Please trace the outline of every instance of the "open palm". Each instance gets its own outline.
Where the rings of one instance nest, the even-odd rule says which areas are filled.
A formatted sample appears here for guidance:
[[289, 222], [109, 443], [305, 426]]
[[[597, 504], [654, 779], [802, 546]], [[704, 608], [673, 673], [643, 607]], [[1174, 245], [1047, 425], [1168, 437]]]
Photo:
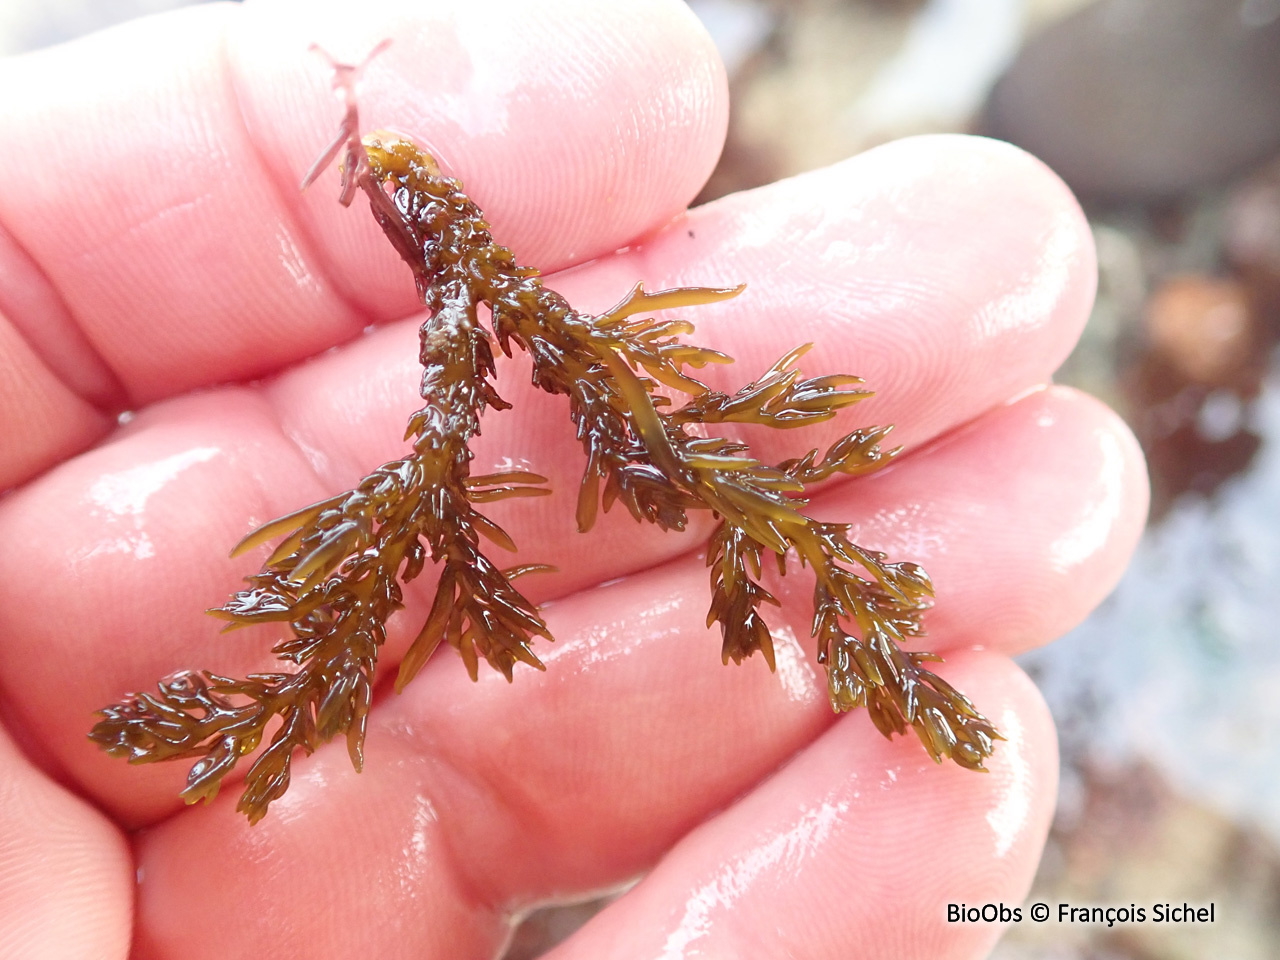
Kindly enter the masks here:
[[[1094, 263], [1087, 226], [1066, 189], [1037, 162], [1007, 145], [960, 136], [902, 140], [830, 168], [684, 212], [717, 158], [728, 109], [722, 69], [707, 38], [680, 2], [405, 3], [355, 18], [339, 3], [216, 4], [151, 19], [0, 65], [0, 280], [0, 488], [0, 622], [0, 942], [21, 958], [488, 957], [500, 948], [517, 911], [647, 877], [556, 950], [557, 958], [981, 957], [999, 929], [945, 923], [945, 903], [1019, 902], [1032, 878], [1054, 801], [1057, 763], [1052, 725], [1037, 692], [1008, 658], [1069, 629], [1107, 592], [1127, 559], [1145, 515], [1146, 479], [1131, 435], [1089, 397], [1044, 385], [1076, 340], [1092, 299]], [[801, 570], [781, 582], [776, 675], [758, 658], [726, 670], [706, 620], [705, 519], [667, 535], [614, 511], [584, 538], [573, 527], [582, 456], [561, 400], [534, 391], [521, 358], [500, 366], [500, 392], [516, 409], [487, 417], [475, 448], [477, 473], [522, 466], [551, 478], [553, 497], [492, 508], [528, 560], [555, 564], [559, 573], [524, 582], [558, 640], [537, 650], [549, 669], [470, 680], [453, 655], [439, 654], [400, 698], [379, 686], [360, 776], [338, 742], [297, 763], [290, 791], [255, 828], [235, 813], [235, 783], [210, 806], [182, 807], [183, 764], [132, 768], [99, 752], [85, 737], [95, 709], [184, 666], [238, 675], [271, 668], [271, 628], [222, 635], [203, 609], [220, 604], [263, 559], [225, 554], [254, 525], [338, 491], [401, 451], [404, 419], [417, 406], [416, 303], [408, 274], [367, 214], [334, 203], [335, 173], [304, 195], [294, 186], [336, 122], [324, 68], [305, 51], [314, 40], [348, 61], [394, 36], [361, 88], [363, 116], [412, 136], [466, 182], [504, 242], [580, 309], [604, 309], [631, 287], [750, 284], [737, 300], [689, 312], [700, 341], [738, 358], [712, 385], [742, 384], [798, 342], [814, 341], [805, 373], [858, 372], [878, 394], [838, 420], [798, 434], [747, 434], [765, 460], [798, 454], [863, 423], [893, 423], [907, 453], [888, 471], [823, 487], [811, 506], [819, 517], [851, 521], [861, 544], [925, 564], [938, 589], [927, 644], [949, 659], [940, 670], [1006, 734], [985, 776], [933, 763], [913, 739], [883, 740], [861, 712], [833, 717], [809, 638], [809, 584]], [[389, 678], [424, 616], [431, 584], [416, 582], [390, 628], [380, 676]]]

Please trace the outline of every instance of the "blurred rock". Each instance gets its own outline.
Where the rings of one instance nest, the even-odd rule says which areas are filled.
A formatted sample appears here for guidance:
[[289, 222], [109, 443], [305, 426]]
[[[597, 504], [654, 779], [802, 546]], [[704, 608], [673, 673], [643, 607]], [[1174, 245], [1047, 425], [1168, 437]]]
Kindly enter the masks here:
[[[1057, 642], [1019, 658], [1045, 695], [1058, 726], [1062, 755], [1063, 820], [1072, 824], [1093, 819], [1081, 797], [1089, 793], [1088, 771], [1148, 766], [1185, 796], [1280, 844], [1280, 655], [1276, 626], [1280, 621], [1280, 435], [1280, 363], [1276, 365], [1248, 413], [1248, 428], [1263, 439], [1251, 469], [1233, 478], [1218, 497], [1181, 497], [1165, 518], [1148, 529], [1116, 591], [1082, 625]], [[1136, 816], [1145, 816], [1145, 805], [1139, 801]]]
[[1021, 145], [1055, 168], [1080, 195], [1103, 200], [1148, 200], [1167, 197], [1226, 178], [1272, 155], [1280, 146], [1280, 0], [1100, 0], [1033, 37], [993, 90], [983, 115], [982, 131]]
[[1147, 292], [1148, 274], [1139, 235], [1134, 230], [1096, 221], [1091, 224], [1097, 257], [1098, 282], [1094, 305], [1087, 324], [1074, 350], [1054, 375], [1055, 382], [1076, 387], [1101, 399], [1123, 415], [1128, 415], [1125, 395], [1118, 387], [1120, 365], [1126, 353], [1125, 342], [1133, 340], [1141, 325], [1141, 318]]
[[1016, 52], [1025, 34], [1062, 19], [1091, 0], [832, 0], [689, 0], [690, 7], [703, 21], [726, 61], [732, 90], [729, 137], [718, 168], [697, 203], [829, 164], [885, 141], [908, 134], [968, 131], [992, 84]]
[[709, 33], [725, 66], [727, 73], [731, 80], [737, 76], [743, 65], [757, 54], [773, 32], [779, 13], [765, 0], [687, 0], [688, 6]]
[[[1202, 960], [1209, 958], [1260, 960], [1280, 956], [1280, 930], [1274, 920], [1280, 897], [1280, 852], [1267, 838], [1176, 792], [1157, 772], [1144, 765], [1088, 772], [1083, 803], [1072, 822], [1055, 824], [1040, 874], [1028, 901], [1113, 906], [1134, 904], [1147, 910], [1147, 922], [1117, 926], [1025, 922], [1011, 928], [991, 960], [1077, 960], [1105, 957], [1109, 960]], [[1155, 903], [1215, 904], [1214, 924], [1156, 924], [1150, 910]]]
[[865, 146], [914, 133], [965, 131], [984, 102], [990, 88], [1016, 54], [1022, 40], [1025, 0], [985, 0], [977, 5], [969, 0], [929, 0], [912, 19], [899, 51], [875, 73], [866, 89], [845, 109], [840, 123]]
[[[730, 74], [731, 110], [728, 140], [718, 168], [697, 203], [837, 161], [867, 146], [844, 120], [845, 112], [901, 48], [920, 0], [898, 4], [867, 4], [845, 0], [773, 0], [763, 3], [752, 0], [701, 0], [692, 6], [723, 47], [730, 48], [735, 69]], [[736, 19], [725, 16], [720, 7], [743, 7], [768, 11], [769, 29], [746, 54], [734, 38], [745, 33], [745, 22], [759, 23], [755, 14], [742, 14]]]
[[1237, 385], [1247, 375], [1246, 366], [1258, 366], [1257, 374], [1260, 379], [1262, 367], [1255, 363], [1253, 316], [1244, 286], [1236, 280], [1189, 275], [1170, 278], [1156, 290], [1147, 302], [1145, 313], [1145, 328], [1150, 348], [1168, 361], [1187, 381], [1212, 387]]
[[1224, 244], [1228, 258], [1235, 271], [1249, 287], [1256, 308], [1266, 313], [1271, 325], [1280, 325], [1280, 160], [1277, 160], [1233, 189], [1228, 199], [1224, 221]]
[[1236, 279], [1183, 274], [1166, 279], [1149, 297], [1144, 314], [1145, 349], [1126, 375], [1132, 424], [1147, 456], [1151, 473], [1153, 518], [1161, 518], [1177, 498], [1188, 491], [1208, 495], [1251, 464], [1262, 441], [1249, 427], [1250, 406], [1259, 394], [1266, 371], [1270, 336], [1260, 325], [1244, 285]]

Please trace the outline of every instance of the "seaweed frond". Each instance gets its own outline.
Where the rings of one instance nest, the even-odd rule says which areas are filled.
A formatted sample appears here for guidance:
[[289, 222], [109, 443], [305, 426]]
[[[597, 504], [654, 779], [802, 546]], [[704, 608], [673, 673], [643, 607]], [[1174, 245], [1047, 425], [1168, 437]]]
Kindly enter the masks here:
[[[354, 86], [358, 68], [335, 64], [334, 83], [346, 106], [339, 133], [305, 178], [304, 187], [341, 153], [343, 204], [363, 191], [386, 237], [411, 269], [428, 318], [419, 331], [423, 405], [407, 423], [411, 453], [374, 470], [353, 489], [266, 524], [242, 540], [233, 553], [278, 540], [261, 571], [212, 615], [228, 620], [226, 630], [254, 623], [285, 623], [289, 635], [272, 649], [292, 670], [237, 679], [185, 671], [103, 710], [90, 736], [110, 753], [137, 762], [194, 758], [183, 799], [211, 799], [236, 762], [257, 750], [273, 720], [280, 721], [268, 746], [252, 762], [238, 809], [256, 822], [288, 787], [292, 757], [342, 734], [355, 768], [360, 769], [377, 659], [388, 618], [403, 606], [401, 585], [420, 575], [428, 561], [441, 568], [433, 603], [395, 678], [399, 692], [444, 642], [456, 649], [474, 680], [482, 659], [511, 681], [516, 663], [544, 669], [533, 650], [534, 638], [553, 639], [538, 611], [511, 581], [544, 565], [497, 566], [481, 545], [514, 552], [516, 544], [476, 506], [506, 498], [546, 495], [545, 478], [522, 470], [473, 477], [469, 446], [485, 411], [509, 408], [495, 388], [494, 348], [530, 355], [535, 386], [564, 398], [587, 459], [575, 513], [582, 532], [614, 504], [664, 529], [684, 530], [691, 510], [710, 511], [718, 520], [707, 551], [713, 595], [707, 623], [721, 625], [723, 660], [738, 662], [758, 651], [774, 667], [773, 640], [760, 607], [778, 602], [760, 582], [768, 554], [781, 575], [796, 559], [815, 574], [813, 631], [836, 711], [864, 706], [886, 737], [912, 727], [931, 756], [978, 770], [1000, 736], [965, 697], [923, 666], [937, 657], [902, 650], [903, 641], [918, 636], [934, 590], [922, 568], [855, 545], [847, 525], [818, 522], [804, 513], [806, 486], [837, 474], [858, 475], [879, 469], [899, 452], [881, 447], [890, 427], [854, 430], [826, 449], [772, 465], [753, 459], [744, 444], [700, 434], [702, 425], [749, 423], [787, 430], [820, 422], [871, 395], [851, 374], [803, 378], [797, 364], [809, 346], [797, 347], [732, 395], [712, 390], [694, 375], [706, 365], [732, 362], [725, 354], [681, 340], [694, 328], [685, 320], [654, 318], [653, 312], [716, 303], [738, 295], [743, 287], [647, 291], [638, 283], [616, 306], [598, 315], [581, 314], [495, 241], [480, 209], [430, 156], [403, 139], [383, 133], [360, 137]], [[686, 398], [675, 406], [660, 388]]]

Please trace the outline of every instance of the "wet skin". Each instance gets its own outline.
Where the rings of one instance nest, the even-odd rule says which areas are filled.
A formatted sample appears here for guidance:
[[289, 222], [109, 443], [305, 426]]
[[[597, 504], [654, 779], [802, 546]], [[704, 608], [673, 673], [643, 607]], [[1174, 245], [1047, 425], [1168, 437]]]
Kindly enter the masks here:
[[[1059, 636], [1104, 596], [1125, 564], [1145, 515], [1146, 479], [1133, 439], [1111, 413], [1079, 393], [1042, 386], [1074, 343], [1093, 297], [1093, 256], [1087, 226], [1065, 188], [1037, 162], [1005, 145], [952, 136], [895, 143], [827, 169], [683, 213], [716, 160], [728, 108], [721, 67], [696, 21], [675, 3], [518, 5], [505, 18], [450, 6], [390, 5], [356, 22], [341, 5], [209, 6], [149, 20], [0, 65], [0, 158], [22, 189], [0, 190], [0, 399], [0, 482], [16, 487], [0, 505], [0, 938], [36, 957], [123, 957], [151, 957], [252, 956], [269, 943], [278, 956], [490, 956], [515, 909], [649, 876], [560, 948], [556, 956], [983, 956], [998, 930], [943, 923], [943, 903], [1020, 900], [1033, 874], [1054, 800], [1056, 759], [1052, 726], [1038, 694], [1007, 657]], [[697, 552], [707, 527], [666, 535], [612, 513], [585, 539], [572, 526], [581, 455], [559, 400], [533, 392], [520, 361], [500, 369], [500, 390], [516, 409], [485, 418], [475, 471], [524, 463], [551, 479], [556, 495], [492, 511], [528, 555], [562, 571], [529, 585], [558, 641], [538, 649], [549, 670], [471, 681], [447, 650], [398, 699], [379, 693], [360, 776], [338, 743], [299, 763], [291, 791], [255, 829], [234, 814], [234, 784], [209, 808], [177, 803], [184, 767], [132, 768], [99, 754], [85, 737], [94, 709], [179, 667], [200, 665], [236, 675], [269, 666], [269, 630], [221, 636], [204, 614], [260, 564], [261, 554], [227, 560], [226, 549], [257, 523], [347, 487], [371, 466], [400, 454], [404, 417], [418, 405], [413, 284], [366, 214], [333, 203], [336, 173], [303, 196], [294, 187], [332, 127], [334, 105], [309, 42], [354, 60], [387, 34], [397, 38], [361, 89], [365, 116], [416, 138], [463, 178], [504, 244], [551, 274], [547, 282], [582, 309], [605, 309], [631, 286], [750, 283], [747, 294], [695, 317], [699, 340], [738, 357], [714, 386], [736, 385], [800, 340], [814, 340], [805, 374], [853, 370], [879, 394], [835, 421], [799, 435], [750, 436], [773, 461], [831, 440], [858, 423], [896, 423], [904, 460], [875, 477], [826, 485], [813, 505], [820, 517], [853, 521], [861, 543], [925, 564], [939, 590], [927, 644], [949, 658], [940, 670], [1009, 735], [984, 776], [933, 765], [913, 740], [883, 741], [861, 713], [834, 718], [809, 646], [807, 582], [784, 580], [777, 675], [758, 658], [727, 670], [705, 625], [707, 575]], [[394, 668], [426, 610], [428, 581], [394, 621], [382, 665]], [[107, 412], [136, 410], [122, 427]]]

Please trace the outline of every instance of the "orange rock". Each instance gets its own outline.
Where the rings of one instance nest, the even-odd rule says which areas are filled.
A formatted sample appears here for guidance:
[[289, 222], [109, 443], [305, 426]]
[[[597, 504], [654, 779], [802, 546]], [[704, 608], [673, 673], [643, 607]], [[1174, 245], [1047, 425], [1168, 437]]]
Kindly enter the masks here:
[[1166, 359], [1190, 381], [1208, 386], [1230, 386], [1236, 383], [1250, 363], [1254, 338], [1254, 317], [1245, 288], [1239, 281], [1196, 275], [1180, 275], [1168, 279], [1149, 298], [1145, 309], [1144, 325], [1152, 350]]

